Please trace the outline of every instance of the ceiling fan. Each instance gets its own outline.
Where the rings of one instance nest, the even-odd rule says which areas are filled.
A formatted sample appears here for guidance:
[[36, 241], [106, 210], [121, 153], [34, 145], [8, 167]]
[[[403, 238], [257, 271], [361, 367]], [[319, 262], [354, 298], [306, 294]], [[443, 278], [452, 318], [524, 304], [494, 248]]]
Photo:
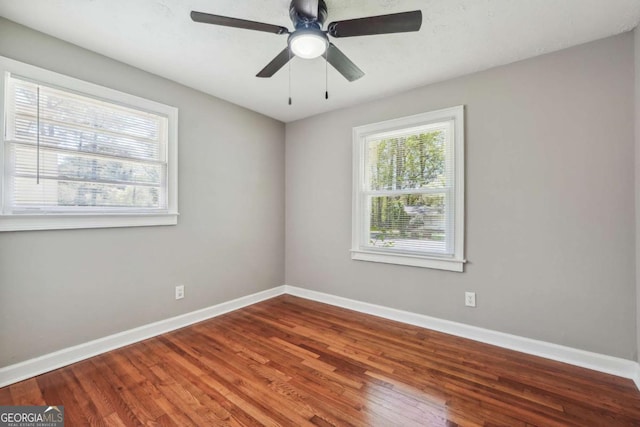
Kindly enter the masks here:
[[326, 31], [322, 29], [328, 13], [326, 4], [324, 0], [292, 0], [289, 14], [295, 28], [292, 33], [285, 27], [246, 20], [194, 11], [190, 12], [193, 21], [197, 22], [279, 34], [288, 34], [288, 46], [281, 52], [263, 69], [256, 76], [266, 78], [272, 76], [292, 59], [293, 55], [305, 59], [312, 59], [321, 56], [349, 81], [354, 81], [364, 76], [363, 72], [329, 40], [329, 36], [337, 38], [418, 31], [422, 23], [422, 14], [420, 10], [332, 22], [328, 25]]

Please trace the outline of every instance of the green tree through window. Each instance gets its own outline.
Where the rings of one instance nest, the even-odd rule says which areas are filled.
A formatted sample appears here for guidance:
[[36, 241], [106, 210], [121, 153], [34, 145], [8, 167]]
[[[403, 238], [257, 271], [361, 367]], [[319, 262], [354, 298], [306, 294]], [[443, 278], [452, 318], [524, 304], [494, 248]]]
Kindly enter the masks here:
[[[446, 187], [445, 130], [436, 130], [430, 132], [396, 138], [373, 141], [368, 144], [369, 183], [371, 190], [377, 191], [392, 190], [441, 189]], [[407, 193], [409, 194], [375, 196], [371, 197], [370, 212], [370, 244], [379, 247], [393, 247], [401, 244], [400, 240], [429, 240], [436, 244], [444, 240], [445, 224], [445, 194], [435, 194]]]

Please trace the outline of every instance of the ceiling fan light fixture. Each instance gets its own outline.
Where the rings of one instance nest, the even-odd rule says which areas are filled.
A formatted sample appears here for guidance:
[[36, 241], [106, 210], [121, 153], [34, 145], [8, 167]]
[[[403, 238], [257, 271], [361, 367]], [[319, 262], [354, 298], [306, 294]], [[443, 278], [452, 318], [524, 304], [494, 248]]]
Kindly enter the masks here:
[[305, 59], [313, 59], [322, 55], [326, 52], [328, 45], [327, 37], [322, 32], [300, 31], [296, 31], [291, 37], [289, 41], [289, 45], [292, 52], [295, 56]]
[[289, 36], [287, 46], [255, 76], [268, 79], [290, 62], [293, 56], [305, 59], [312, 59], [324, 56], [327, 62], [349, 81], [354, 81], [364, 76], [363, 72], [343, 53], [334, 44], [329, 42], [329, 36], [335, 38], [401, 33], [419, 31], [422, 24], [422, 11], [418, 10], [330, 22], [326, 27], [326, 31], [322, 30], [328, 14], [326, 0], [290, 0], [289, 13], [294, 29], [293, 33], [286, 27], [231, 17], [191, 11], [191, 19], [195, 22]]

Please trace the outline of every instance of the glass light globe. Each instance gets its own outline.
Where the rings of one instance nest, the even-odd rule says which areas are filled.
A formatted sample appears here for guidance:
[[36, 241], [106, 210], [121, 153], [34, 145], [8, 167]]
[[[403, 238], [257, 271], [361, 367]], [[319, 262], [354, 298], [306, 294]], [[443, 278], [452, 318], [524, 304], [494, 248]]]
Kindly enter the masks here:
[[295, 56], [305, 59], [312, 59], [320, 56], [327, 50], [327, 42], [326, 38], [319, 34], [309, 33], [301, 33], [291, 38], [290, 45], [291, 50]]

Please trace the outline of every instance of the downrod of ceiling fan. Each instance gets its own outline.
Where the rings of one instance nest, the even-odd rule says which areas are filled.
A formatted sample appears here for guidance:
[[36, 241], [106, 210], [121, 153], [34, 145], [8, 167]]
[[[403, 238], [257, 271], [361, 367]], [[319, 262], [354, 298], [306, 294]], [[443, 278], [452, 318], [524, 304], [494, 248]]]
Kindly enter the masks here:
[[317, 16], [307, 16], [301, 11], [296, 8], [296, 0], [292, 0], [290, 7], [290, 18], [296, 30], [300, 26], [305, 27], [305, 23], [317, 22], [320, 28], [324, 23], [328, 16], [328, 10], [326, 5], [325, 0], [318, 0], [318, 5]]

